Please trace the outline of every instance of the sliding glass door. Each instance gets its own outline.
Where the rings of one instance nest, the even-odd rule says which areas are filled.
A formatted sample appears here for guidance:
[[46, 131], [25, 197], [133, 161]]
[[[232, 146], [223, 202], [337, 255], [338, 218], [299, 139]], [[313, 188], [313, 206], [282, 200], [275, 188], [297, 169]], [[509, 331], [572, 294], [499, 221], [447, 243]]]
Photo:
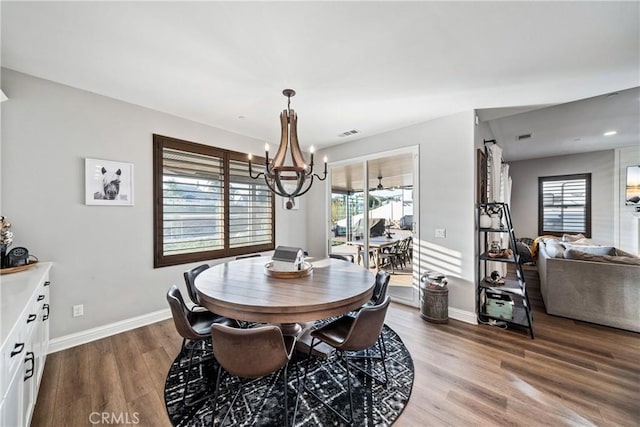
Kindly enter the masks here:
[[417, 245], [413, 245], [417, 229], [417, 185], [417, 147], [382, 154], [368, 158], [342, 162], [331, 165], [331, 188], [330, 213], [331, 224], [329, 253], [352, 256], [355, 262], [374, 272], [381, 270], [391, 272], [389, 294], [397, 301], [417, 307], [420, 271], [413, 259], [417, 259]]
[[330, 215], [331, 224], [329, 252], [334, 254], [352, 256], [357, 263], [358, 247], [354, 242], [360, 242], [362, 237], [360, 232], [364, 209], [364, 188], [362, 184], [363, 168], [362, 163], [356, 163], [333, 169], [331, 174], [332, 184]]

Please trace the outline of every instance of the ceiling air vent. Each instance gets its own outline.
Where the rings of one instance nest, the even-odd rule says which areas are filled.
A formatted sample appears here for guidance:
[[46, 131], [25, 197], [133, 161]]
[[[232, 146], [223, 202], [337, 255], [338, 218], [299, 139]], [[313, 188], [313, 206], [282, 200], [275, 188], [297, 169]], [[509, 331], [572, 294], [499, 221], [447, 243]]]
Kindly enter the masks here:
[[353, 135], [359, 133], [359, 131], [354, 129], [352, 130], [346, 131], [338, 135], [340, 137], [345, 137]]
[[516, 137], [517, 141], [526, 140], [524, 139], [529, 139], [533, 136], [532, 135], [530, 132], [529, 134], [525, 134], [519, 135]]

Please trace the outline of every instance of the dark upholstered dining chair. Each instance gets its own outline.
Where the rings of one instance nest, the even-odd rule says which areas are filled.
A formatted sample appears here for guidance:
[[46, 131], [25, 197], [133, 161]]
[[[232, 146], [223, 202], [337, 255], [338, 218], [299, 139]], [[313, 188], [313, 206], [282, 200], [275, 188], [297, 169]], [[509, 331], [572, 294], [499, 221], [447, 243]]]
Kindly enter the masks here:
[[[389, 282], [392, 275], [388, 272], [380, 270], [376, 274], [373, 292], [371, 299], [363, 307], [377, 305], [381, 303], [386, 299]], [[379, 356], [361, 355], [352, 355], [351, 358], [385, 360], [386, 354], [386, 345], [384, 337], [382, 333], [378, 342]], [[350, 314], [355, 315], [362, 307]]]
[[195, 280], [198, 275], [209, 268], [209, 264], [203, 264], [186, 271], [183, 273], [186, 286], [189, 297], [193, 304], [198, 307], [202, 306], [200, 303], [195, 286]]
[[[354, 410], [350, 372], [350, 365], [348, 352], [355, 352], [364, 350], [373, 346], [380, 338], [387, 310], [390, 303], [390, 296], [377, 305], [366, 305], [362, 307], [355, 317], [346, 315], [316, 330], [311, 333], [312, 339], [305, 370], [302, 390], [309, 393], [321, 402], [344, 422], [350, 425], [354, 425]], [[324, 401], [312, 390], [306, 387], [309, 368], [309, 363], [314, 347], [321, 343], [324, 343], [334, 348], [343, 361], [342, 366], [347, 370], [346, 378], [349, 397], [350, 418], [348, 418], [328, 403]], [[353, 366], [375, 380], [383, 384], [387, 384], [387, 373], [384, 359], [382, 359], [385, 381], [381, 381], [365, 371]], [[333, 358], [329, 358], [327, 363]]]
[[183, 397], [184, 404], [189, 406], [197, 402], [187, 402], [186, 397], [188, 390], [193, 362], [194, 351], [205, 352], [209, 351], [206, 347], [207, 341], [210, 336], [210, 332], [212, 324], [222, 324], [231, 327], [239, 327], [236, 321], [207, 311], [194, 311], [189, 309], [186, 305], [179, 289], [174, 285], [167, 291], [167, 298], [172, 314], [175, 327], [177, 331], [183, 339], [180, 353], [181, 361], [187, 355], [187, 372]]
[[376, 305], [382, 302], [386, 298], [388, 287], [389, 282], [391, 277], [390, 273], [383, 271], [378, 271], [376, 275], [375, 280], [374, 288], [372, 296], [368, 304], [371, 305]]
[[[246, 404], [243, 385], [246, 380], [258, 378], [282, 371], [284, 387], [284, 425], [288, 425], [288, 383], [287, 376], [288, 364], [294, 352], [296, 337], [283, 335], [279, 327], [272, 325], [263, 326], [247, 329], [235, 329], [224, 325], [214, 324], [211, 328], [211, 333], [214, 355], [219, 364], [215, 389], [216, 397], [212, 424], [215, 425], [215, 420], [217, 413], [217, 396], [219, 391], [222, 368], [229, 374], [240, 378], [240, 385], [219, 425], [223, 425], [233, 408], [235, 402], [241, 393]], [[295, 410], [297, 410], [297, 392], [296, 394]], [[262, 401], [267, 396], [262, 395]]]

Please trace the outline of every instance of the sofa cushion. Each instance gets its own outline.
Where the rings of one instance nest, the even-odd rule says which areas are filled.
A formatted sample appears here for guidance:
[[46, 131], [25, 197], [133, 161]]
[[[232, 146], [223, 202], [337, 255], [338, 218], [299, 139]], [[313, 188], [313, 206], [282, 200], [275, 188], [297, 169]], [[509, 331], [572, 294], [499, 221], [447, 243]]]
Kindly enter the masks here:
[[615, 248], [610, 246], [599, 246], [577, 245], [570, 243], [566, 243], [565, 246], [568, 249], [574, 249], [585, 253], [602, 256], [609, 255], [616, 255]]
[[588, 261], [597, 262], [602, 262], [622, 264], [636, 265], [640, 266], [640, 257], [617, 256], [609, 255], [599, 255], [583, 252], [579, 250], [573, 249], [567, 249], [564, 253], [564, 258], [568, 259]]

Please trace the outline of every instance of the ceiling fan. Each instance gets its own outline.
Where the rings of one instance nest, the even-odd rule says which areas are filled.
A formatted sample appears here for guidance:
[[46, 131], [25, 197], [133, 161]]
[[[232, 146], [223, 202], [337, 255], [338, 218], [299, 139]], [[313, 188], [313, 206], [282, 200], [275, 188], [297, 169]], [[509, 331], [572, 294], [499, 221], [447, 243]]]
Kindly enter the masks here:
[[371, 188], [370, 191], [377, 191], [384, 190], [384, 186], [382, 184], [381, 179], [382, 181], [382, 177], [380, 174], [378, 177], [378, 184], [375, 188]]

